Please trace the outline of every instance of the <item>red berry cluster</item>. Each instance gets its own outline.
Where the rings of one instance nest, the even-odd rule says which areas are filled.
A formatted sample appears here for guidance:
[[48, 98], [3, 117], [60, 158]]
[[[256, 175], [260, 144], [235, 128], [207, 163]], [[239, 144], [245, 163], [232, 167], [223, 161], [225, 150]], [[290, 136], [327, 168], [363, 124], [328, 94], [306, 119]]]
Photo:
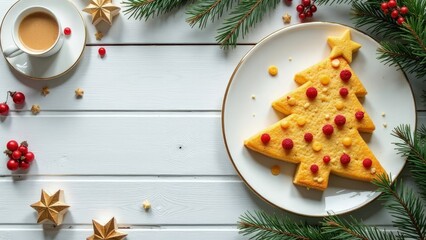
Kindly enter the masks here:
[[405, 21], [404, 15], [408, 14], [409, 11], [407, 7], [405, 6], [399, 7], [397, 4], [396, 0], [389, 0], [388, 2], [384, 2], [381, 4], [381, 8], [382, 10], [385, 14], [389, 14], [390, 13], [391, 18], [396, 19], [396, 22], [400, 25], [402, 25]]
[[308, 0], [302, 0], [300, 4], [296, 7], [296, 9], [299, 14], [299, 19], [302, 20], [303, 20], [309, 17], [312, 17], [313, 15], [317, 10], [317, 8], [315, 4], [314, 6], [314, 1]]
[[25, 141], [20, 144], [18, 144], [18, 142], [14, 140], [10, 140], [6, 145], [6, 150], [3, 152], [9, 157], [9, 161], [7, 161], [7, 168], [11, 171], [15, 171], [19, 168], [23, 170], [25, 170], [29, 168], [31, 163], [34, 159], [35, 158], [34, 153], [28, 151], [28, 143]]
[[7, 143], [6, 148], [7, 148], [4, 152], [9, 158], [8, 162], [7, 163], [7, 168], [12, 171], [14, 171], [18, 169], [19, 168], [23, 170], [25, 170], [29, 168], [30, 167], [30, 163], [34, 160], [35, 156], [32, 152], [28, 151], [28, 143], [25, 141], [20, 144], [14, 140], [11, 140]]
[[21, 92], [13, 91], [15, 92], [9, 91], [8, 92], [7, 97], [5, 102], [1, 103], [0, 104], [0, 114], [2, 115], [6, 115], [9, 113], [9, 109], [10, 109], [7, 103], [9, 95], [11, 97], [12, 97], [14, 103], [17, 104], [23, 104], [25, 101], [25, 95]]

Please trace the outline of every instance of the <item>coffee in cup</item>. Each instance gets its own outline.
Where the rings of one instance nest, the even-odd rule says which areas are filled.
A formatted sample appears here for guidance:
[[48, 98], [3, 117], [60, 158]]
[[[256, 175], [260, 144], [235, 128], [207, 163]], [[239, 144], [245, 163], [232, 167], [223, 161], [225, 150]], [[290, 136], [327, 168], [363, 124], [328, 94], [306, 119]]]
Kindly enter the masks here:
[[52, 11], [44, 7], [39, 6], [35, 6], [23, 10], [16, 18], [12, 31], [12, 35], [15, 45], [5, 49], [4, 53], [6, 57], [13, 57], [22, 53], [26, 53], [32, 56], [41, 57], [45, 57], [50, 56], [57, 52], [62, 47], [63, 40], [60, 23]]

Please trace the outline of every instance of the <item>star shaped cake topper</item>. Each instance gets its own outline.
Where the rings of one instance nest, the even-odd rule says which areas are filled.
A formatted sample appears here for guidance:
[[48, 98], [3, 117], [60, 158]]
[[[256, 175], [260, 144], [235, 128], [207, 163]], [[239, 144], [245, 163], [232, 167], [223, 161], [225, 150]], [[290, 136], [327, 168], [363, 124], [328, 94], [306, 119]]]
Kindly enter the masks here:
[[59, 225], [62, 223], [63, 217], [67, 210], [70, 206], [64, 203], [63, 190], [58, 190], [54, 195], [49, 195], [46, 191], [42, 190], [41, 197], [40, 201], [33, 204], [30, 206], [37, 211], [38, 215], [37, 223], [46, 223], [48, 222], [56, 224], [54, 225]]
[[361, 46], [361, 45], [351, 40], [350, 31], [346, 30], [341, 37], [328, 37], [327, 41], [329, 45], [332, 49], [330, 55], [330, 59], [333, 59], [337, 57], [342, 56], [346, 59], [348, 63], [352, 63], [352, 54], [358, 50]]

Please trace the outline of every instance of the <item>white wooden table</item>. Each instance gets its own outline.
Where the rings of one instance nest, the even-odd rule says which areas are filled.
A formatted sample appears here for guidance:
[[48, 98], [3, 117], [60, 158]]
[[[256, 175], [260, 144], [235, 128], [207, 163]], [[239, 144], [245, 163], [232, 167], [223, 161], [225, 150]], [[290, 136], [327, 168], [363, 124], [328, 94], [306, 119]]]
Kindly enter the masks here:
[[[28, 80], [10, 70], [4, 59], [0, 57], [0, 98], [8, 90], [23, 91], [27, 98], [24, 111], [13, 111], [7, 116], [0, 119], [0, 143], [3, 147], [9, 139], [27, 140], [37, 159], [26, 175], [13, 175], [6, 167], [6, 157], [1, 161], [0, 174], [0, 240], [43, 239], [84, 239], [92, 233], [91, 219], [105, 221], [115, 216], [122, 231], [128, 233], [127, 239], [212, 239], [244, 239], [236, 229], [238, 217], [247, 210], [262, 209], [271, 212], [282, 212], [295, 219], [316, 223], [318, 219], [303, 218], [271, 207], [250, 192], [237, 175], [226, 153], [221, 132], [221, 107], [223, 95], [231, 74], [243, 55], [266, 35], [284, 26], [281, 17], [287, 11], [293, 16], [292, 24], [299, 23], [295, 12], [296, 0], [290, 8], [282, 4], [267, 16], [236, 49], [224, 53], [215, 43], [217, 24], [209, 25], [204, 31], [193, 29], [185, 23], [185, 10], [180, 10], [144, 23], [130, 19], [122, 13], [114, 19], [113, 25], [101, 42], [94, 38], [95, 29], [88, 14], [82, 13], [87, 25], [88, 43], [81, 61], [73, 71], [58, 79], [47, 81]], [[50, 225], [36, 225], [36, 213], [29, 205], [39, 200], [41, 188], [51, 191], [64, 189], [66, 202], [71, 206], [62, 226], [55, 228]], [[364, 220], [366, 224], [390, 227], [392, 218], [378, 200], [350, 214]], [[337, 22], [351, 25], [348, 6], [319, 7], [314, 20]], [[418, 104], [418, 118], [420, 123], [425, 122], [424, 106], [419, 99], [422, 89], [421, 82], [412, 78]], [[4, 15], [14, 1], [0, 1], [0, 17]], [[32, 104], [39, 104], [43, 110], [35, 117], [29, 110]], [[102, 60], [97, 53], [99, 45], [106, 45], [107, 56]], [[145, 199], [151, 201], [152, 209], [146, 213], [140, 206]], [[73, 92], [77, 88], [85, 89], [83, 99], [76, 99]], [[87, 1], [72, 0], [79, 9], [83, 9]], [[39, 93], [45, 85], [52, 91], [45, 97]]]

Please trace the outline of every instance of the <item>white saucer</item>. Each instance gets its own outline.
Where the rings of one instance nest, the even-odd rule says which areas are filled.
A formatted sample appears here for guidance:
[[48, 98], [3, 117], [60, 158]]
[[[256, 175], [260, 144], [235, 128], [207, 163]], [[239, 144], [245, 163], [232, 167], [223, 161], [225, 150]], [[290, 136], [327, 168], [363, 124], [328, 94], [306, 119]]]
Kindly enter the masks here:
[[64, 36], [64, 42], [62, 47], [59, 52], [49, 57], [41, 58], [32, 57], [24, 53], [15, 57], [6, 59], [10, 67], [29, 78], [40, 80], [46, 80], [58, 77], [66, 73], [70, 70], [77, 64], [83, 53], [86, 43], [86, 29], [84, 21], [79, 11], [72, 2], [65, 0], [20, 0], [13, 5], [8, 11], [5, 16], [0, 27], [0, 45], [1, 49], [5, 48], [14, 44], [11, 33], [13, 25], [14, 18], [22, 9], [35, 5], [47, 7], [57, 14], [63, 28], [67, 27], [71, 28], [72, 33], [68, 36]]

